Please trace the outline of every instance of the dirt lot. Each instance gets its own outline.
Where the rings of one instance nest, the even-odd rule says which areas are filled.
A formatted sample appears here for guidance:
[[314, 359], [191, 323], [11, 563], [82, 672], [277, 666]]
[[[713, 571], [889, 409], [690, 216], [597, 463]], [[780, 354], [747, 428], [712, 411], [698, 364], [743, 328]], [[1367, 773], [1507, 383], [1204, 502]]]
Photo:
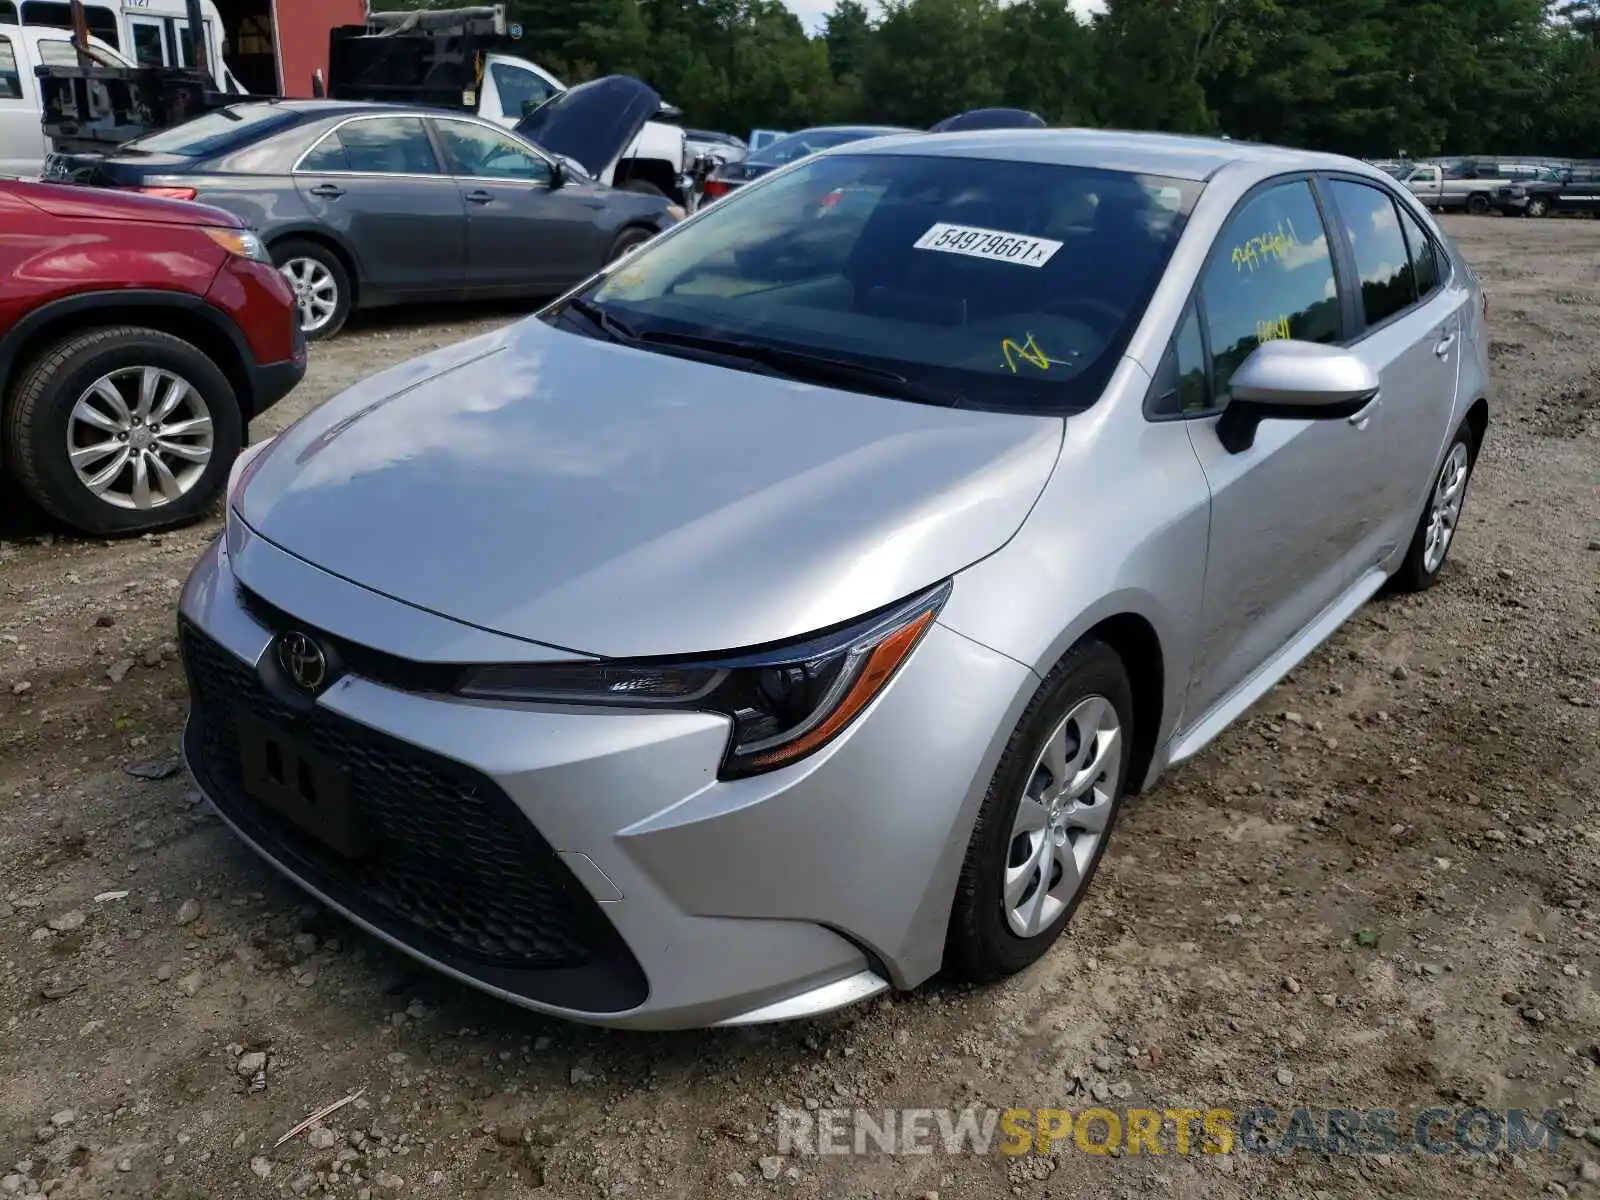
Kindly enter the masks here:
[[[1005, 986], [974, 993], [943, 984], [805, 1026], [670, 1036], [618, 1035], [542, 1020], [445, 982], [313, 908], [236, 843], [180, 776], [141, 781], [125, 768], [173, 758], [186, 691], [171, 640], [179, 581], [215, 526], [116, 546], [11, 528], [0, 558], [0, 1193], [165, 1197], [309, 1195], [453, 1197], [851, 1196], [1500, 1197], [1600, 1192], [1600, 1143], [1600, 890], [1600, 618], [1600, 222], [1460, 219], [1451, 226], [1490, 285], [1498, 409], [1447, 579], [1423, 599], [1377, 601], [1215, 746], [1131, 807], [1093, 892], [1064, 943], [1037, 968]], [[1089, 1105], [1127, 1107], [1558, 1107], [1569, 1127], [1556, 1153], [1426, 1157], [1086, 1156], [1066, 1146], [1057, 1157], [775, 1158], [774, 1106]], [[378, 366], [487, 328], [513, 314], [477, 311], [436, 322], [414, 312], [367, 323], [315, 355], [308, 383], [255, 431], [271, 431]], [[364, 1087], [364, 1098], [280, 1149], [272, 1143], [308, 1112]]]

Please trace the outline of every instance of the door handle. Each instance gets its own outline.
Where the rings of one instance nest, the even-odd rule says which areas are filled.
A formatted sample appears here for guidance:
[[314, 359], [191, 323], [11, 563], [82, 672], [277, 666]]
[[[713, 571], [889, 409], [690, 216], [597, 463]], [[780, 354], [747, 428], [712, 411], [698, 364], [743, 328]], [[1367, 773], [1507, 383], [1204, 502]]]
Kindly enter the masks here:
[[1452, 332], [1441, 337], [1434, 347], [1434, 352], [1440, 359], [1447, 357], [1456, 339], [1456, 334]]
[[311, 189], [309, 193], [320, 198], [335, 199], [343, 197], [346, 193], [344, 189], [331, 184], [322, 184]]
[[470, 203], [481, 205], [492, 203], [494, 198], [491, 194], [483, 190], [476, 190], [465, 194], [465, 200]]

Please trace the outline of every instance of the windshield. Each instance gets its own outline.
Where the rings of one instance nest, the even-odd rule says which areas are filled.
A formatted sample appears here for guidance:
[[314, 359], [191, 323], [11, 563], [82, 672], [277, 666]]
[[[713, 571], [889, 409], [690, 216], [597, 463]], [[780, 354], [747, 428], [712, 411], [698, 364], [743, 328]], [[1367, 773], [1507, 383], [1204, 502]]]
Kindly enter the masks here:
[[781, 166], [798, 160], [818, 151], [876, 136], [883, 136], [879, 133], [858, 130], [818, 129], [789, 135], [769, 144], [746, 159], [748, 164], [763, 166]]
[[197, 158], [220, 152], [294, 123], [297, 118], [293, 111], [270, 105], [231, 105], [171, 128], [158, 131], [126, 143], [124, 149]]
[[746, 358], [752, 345], [892, 374], [908, 387], [901, 394], [973, 407], [1056, 412], [1092, 405], [1119, 359], [1203, 185], [1194, 182], [1097, 169], [1012, 161], [849, 153], [821, 156], [741, 190], [684, 226], [634, 253], [575, 301], [577, 312], [604, 319], [601, 334], [655, 341], [735, 342]]

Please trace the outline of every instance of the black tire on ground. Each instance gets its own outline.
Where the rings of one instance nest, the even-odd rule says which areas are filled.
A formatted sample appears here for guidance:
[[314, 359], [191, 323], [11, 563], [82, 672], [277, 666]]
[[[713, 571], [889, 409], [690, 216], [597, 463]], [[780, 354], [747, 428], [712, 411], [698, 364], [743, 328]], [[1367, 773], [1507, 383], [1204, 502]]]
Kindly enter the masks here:
[[[1090, 886], [1113, 831], [1126, 786], [1133, 732], [1132, 688], [1120, 656], [1103, 642], [1087, 640], [1074, 647], [1040, 685], [1004, 750], [977, 819], [956, 890], [947, 937], [945, 966], [954, 975], [975, 982], [990, 982], [1018, 972], [1039, 959], [1061, 935]], [[1109, 819], [1075, 896], [1051, 925], [1033, 937], [1023, 938], [1011, 929], [1004, 910], [1002, 887], [1018, 807], [1046, 738], [1079, 702], [1093, 695], [1109, 700], [1121, 725], [1122, 746]]]
[[1452, 463], [1459, 459], [1458, 447], [1465, 449], [1467, 474], [1461, 481], [1461, 506], [1465, 500], [1476, 458], [1476, 449], [1471, 429], [1464, 424], [1457, 431], [1432, 479], [1425, 504], [1404, 559], [1389, 581], [1391, 589], [1404, 593], [1420, 592], [1432, 586], [1441, 575], [1458, 530], [1462, 506], [1456, 509], [1455, 523], [1443, 554], [1430, 570], [1428, 563], [1428, 536], [1436, 502], [1445, 474], [1453, 469]]
[[338, 334], [347, 321], [353, 307], [354, 291], [349, 273], [339, 255], [320, 243], [304, 239], [290, 238], [271, 245], [270, 252], [274, 262], [281, 269], [295, 260], [310, 260], [323, 268], [331, 278], [335, 289], [334, 311], [327, 321], [318, 328], [308, 328], [306, 320], [301, 319], [308, 341], [328, 340]]
[[[166, 529], [191, 522], [206, 512], [222, 489], [243, 443], [244, 427], [237, 398], [226, 376], [205, 354], [187, 342], [158, 330], [122, 325], [77, 333], [47, 347], [21, 371], [1, 408], [7, 469], [30, 499], [57, 520], [93, 535], [112, 536]], [[120, 508], [97, 496], [80, 480], [67, 454], [71, 414], [78, 400], [99, 379], [123, 368], [155, 366], [181, 377], [196, 390], [209, 411], [212, 433], [211, 457], [202, 474], [181, 498], [147, 509]]]
[[629, 227], [622, 230], [612, 244], [606, 259], [606, 265], [612, 264], [629, 251], [651, 239], [655, 235], [649, 230], [638, 227]]
[[1540, 196], [1530, 198], [1524, 210], [1524, 216], [1532, 218], [1537, 218], [1545, 216], [1549, 209], [1548, 198]]
[[1484, 215], [1490, 211], [1490, 200], [1486, 193], [1473, 193], [1467, 197], [1465, 208], [1467, 213], [1474, 215]]
[[623, 185], [621, 190], [641, 194], [667, 198], [666, 193], [650, 181], [642, 179], [630, 179]]

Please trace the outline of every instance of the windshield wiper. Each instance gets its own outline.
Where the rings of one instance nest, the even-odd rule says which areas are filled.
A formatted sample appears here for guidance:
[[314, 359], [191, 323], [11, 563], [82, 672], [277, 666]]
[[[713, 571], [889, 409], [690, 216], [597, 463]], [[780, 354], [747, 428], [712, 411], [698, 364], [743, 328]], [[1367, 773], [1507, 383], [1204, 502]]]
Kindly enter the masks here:
[[962, 395], [916, 383], [896, 372], [851, 361], [807, 352], [790, 350], [762, 343], [650, 330], [638, 336], [643, 343], [697, 350], [724, 357], [743, 360], [764, 366], [795, 380], [846, 385], [869, 393], [947, 407], [960, 407], [965, 400]]
[[641, 336], [628, 325], [614, 317], [599, 304], [580, 296], [570, 298], [563, 307], [572, 309], [582, 315], [614, 341], [628, 343], [637, 343]]

